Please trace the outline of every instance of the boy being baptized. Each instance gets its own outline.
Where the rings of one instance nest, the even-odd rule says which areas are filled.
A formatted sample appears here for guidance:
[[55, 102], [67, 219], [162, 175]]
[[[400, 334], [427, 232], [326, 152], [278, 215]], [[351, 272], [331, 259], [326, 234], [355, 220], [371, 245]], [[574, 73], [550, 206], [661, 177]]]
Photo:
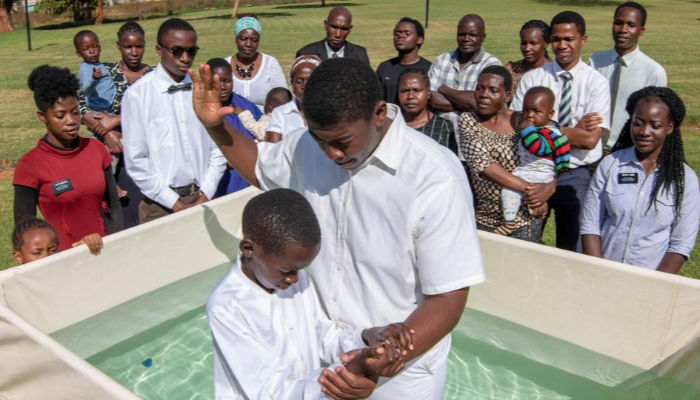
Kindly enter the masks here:
[[[360, 332], [340, 328], [326, 317], [313, 286], [303, 270], [319, 253], [321, 238], [320, 227], [311, 206], [302, 195], [290, 189], [275, 189], [256, 196], [246, 204], [242, 218], [243, 238], [239, 244], [240, 257], [228, 274], [216, 285], [207, 302], [207, 315], [213, 339], [215, 393], [217, 399], [315, 399], [327, 394], [337, 398], [337, 381], [351, 382], [351, 398], [368, 397], [374, 388], [378, 376], [392, 376], [403, 368], [402, 350], [412, 348], [412, 331], [401, 322], [393, 340], [397, 348], [386, 343], [369, 348], [363, 343]], [[344, 361], [345, 366], [334, 366], [335, 373], [321, 368], [321, 360], [328, 363]]]

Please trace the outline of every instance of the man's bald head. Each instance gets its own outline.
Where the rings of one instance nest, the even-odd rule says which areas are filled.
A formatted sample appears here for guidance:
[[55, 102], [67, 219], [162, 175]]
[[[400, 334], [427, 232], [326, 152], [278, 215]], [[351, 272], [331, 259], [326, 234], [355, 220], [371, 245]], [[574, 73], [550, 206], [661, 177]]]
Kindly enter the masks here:
[[485, 29], [485, 22], [482, 17], [476, 14], [469, 14], [465, 15], [460, 19], [458, 23], [458, 27], [463, 24], [469, 23], [473, 23], [477, 25], [483, 32]]
[[352, 15], [348, 9], [346, 7], [342, 6], [338, 6], [333, 8], [332, 8], [329, 13], [326, 21], [330, 21], [334, 19], [335, 17], [339, 17], [342, 16], [350, 25], [352, 21]]

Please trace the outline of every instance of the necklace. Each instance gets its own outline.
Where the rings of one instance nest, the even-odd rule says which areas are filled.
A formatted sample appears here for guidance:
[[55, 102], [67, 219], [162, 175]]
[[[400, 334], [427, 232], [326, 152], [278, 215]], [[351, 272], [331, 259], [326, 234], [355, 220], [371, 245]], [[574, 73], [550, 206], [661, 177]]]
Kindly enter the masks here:
[[251, 77], [254, 70], [254, 63], [252, 63], [248, 68], [247, 70], [243, 68], [238, 64], [236, 64], [236, 71], [238, 75], [242, 78], [244, 78]]

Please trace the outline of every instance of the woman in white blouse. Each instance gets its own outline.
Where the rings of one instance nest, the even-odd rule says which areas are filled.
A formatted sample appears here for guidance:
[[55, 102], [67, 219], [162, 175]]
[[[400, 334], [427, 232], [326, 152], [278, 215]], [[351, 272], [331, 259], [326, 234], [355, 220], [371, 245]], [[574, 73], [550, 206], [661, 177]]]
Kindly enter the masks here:
[[236, 44], [238, 52], [225, 59], [231, 64], [234, 83], [234, 92], [252, 102], [263, 111], [266, 94], [275, 87], [287, 87], [284, 74], [279, 63], [276, 58], [258, 51], [259, 42], [262, 30], [260, 22], [255, 17], [246, 16], [239, 19], [235, 25]]

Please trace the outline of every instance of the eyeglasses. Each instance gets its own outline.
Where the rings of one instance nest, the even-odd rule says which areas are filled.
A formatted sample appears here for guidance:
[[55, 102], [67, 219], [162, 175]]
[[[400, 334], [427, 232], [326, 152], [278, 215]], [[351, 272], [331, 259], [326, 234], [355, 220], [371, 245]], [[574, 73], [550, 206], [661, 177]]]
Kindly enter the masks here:
[[169, 52], [176, 58], [180, 58], [185, 51], [190, 57], [195, 57], [200, 47], [196, 46], [186, 48], [178, 46], [169, 47], [161, 45], [162, 48], [167, 50]]

